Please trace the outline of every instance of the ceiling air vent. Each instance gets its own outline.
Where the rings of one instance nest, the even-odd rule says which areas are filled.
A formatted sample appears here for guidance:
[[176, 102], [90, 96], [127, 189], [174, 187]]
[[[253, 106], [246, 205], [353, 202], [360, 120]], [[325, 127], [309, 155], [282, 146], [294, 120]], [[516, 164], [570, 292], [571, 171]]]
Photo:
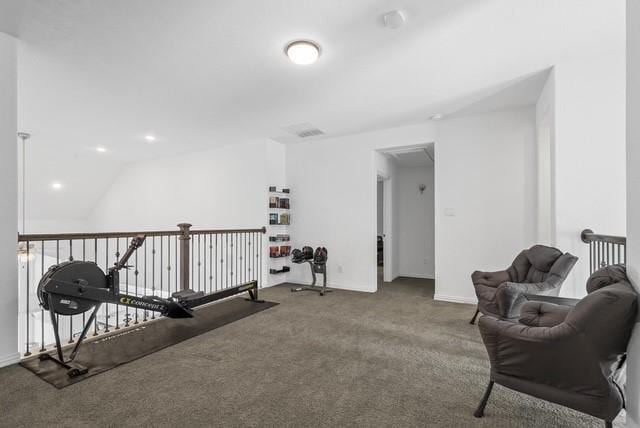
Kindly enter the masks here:
[[315, 136], [324, 135], [324, 132], [313, 125], [309, 123], [303, 123], [294, 125], [282, 128], [290, 133], [299, 137], [300, 138], [306, 138]]

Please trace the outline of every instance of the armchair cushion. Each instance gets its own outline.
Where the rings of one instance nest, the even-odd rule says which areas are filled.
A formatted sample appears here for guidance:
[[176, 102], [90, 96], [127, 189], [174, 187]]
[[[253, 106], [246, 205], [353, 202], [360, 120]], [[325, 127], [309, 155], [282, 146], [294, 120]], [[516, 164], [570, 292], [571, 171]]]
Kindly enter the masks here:
[[535, 301], [533, 302], [528, 302], [522, 306], [520, 317], [518, 321], [520, 324], [532, 327], [552, 327], [560, 324], [565, 321], [567, 314], [571, 311], [572, 307], [558, 305], [544, 302]]

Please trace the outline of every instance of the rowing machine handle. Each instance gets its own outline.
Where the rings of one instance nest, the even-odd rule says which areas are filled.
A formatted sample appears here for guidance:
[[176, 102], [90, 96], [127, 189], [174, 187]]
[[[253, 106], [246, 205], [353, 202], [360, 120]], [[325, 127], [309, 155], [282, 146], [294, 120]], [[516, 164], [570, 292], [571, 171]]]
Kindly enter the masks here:
[[126, 264], [129, 259], [135, 252], [144, 243], [145, 237], [144, 235], [139, 235], [134, 237], [131, 242], [127, 250], [120, 260], [114, 264], [113, 270], [118, 271], [128, 266]]

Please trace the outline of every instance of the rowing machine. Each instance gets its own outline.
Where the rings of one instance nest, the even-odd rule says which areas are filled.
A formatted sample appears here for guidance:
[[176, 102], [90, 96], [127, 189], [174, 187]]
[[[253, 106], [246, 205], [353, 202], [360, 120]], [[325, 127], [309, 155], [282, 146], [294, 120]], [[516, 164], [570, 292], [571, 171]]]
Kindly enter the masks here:
[[[74, 363], [81, 345], [102, 303], [116, 303], [122, 305], [160, 313], [170, 318], [193, 318], [192, 309], [227, 297], [247, 291], [251, 301], [262, 302], [258, 297], [257, 280], [208, 294], [201, 291], [185, 290], [173, 293], [170, 299], [154, 296], [135, 296], [119, 293], [119, 271], [124, 268], [128, 268], [127, 261], [144, 242], [145, 237], [141, 235], [134, 238], [123, 257], [109, 269], [106, 275], [96, 263], [84, 261], [69, 261], [50, 267], [38, 284], [37, 293], [41, 306], [49, 312], [55, 336], [57, 357], [47, 354], [40, 354], [40, 360], [50, 360], [67, 369], [68, 377], [74, 377], [87, 373], [87, 368]], [[57, 315], [73, 316], [87, 312], [93, 309], [68, 359], [64, 358], [60, 339]]]

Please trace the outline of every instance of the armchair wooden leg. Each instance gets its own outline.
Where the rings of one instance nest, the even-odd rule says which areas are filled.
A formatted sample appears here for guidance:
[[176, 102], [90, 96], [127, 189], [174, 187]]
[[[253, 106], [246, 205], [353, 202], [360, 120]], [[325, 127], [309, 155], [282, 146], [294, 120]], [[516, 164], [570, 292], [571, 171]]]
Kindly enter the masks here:
[[479, 309], [476, 309], [476, 311], [473, 317], [470, 321], [469, 323], [473, 325], [474, 325], [477, 317], [479, 313]]
[[495, 382], [491, 380], [488, 385], [486, 389], [482, 399], [478, 407], [474, 413], [474, 417], [480, 418], [484, 416], [484, 410], [485, 408], [493, 388], [494, 383]]

